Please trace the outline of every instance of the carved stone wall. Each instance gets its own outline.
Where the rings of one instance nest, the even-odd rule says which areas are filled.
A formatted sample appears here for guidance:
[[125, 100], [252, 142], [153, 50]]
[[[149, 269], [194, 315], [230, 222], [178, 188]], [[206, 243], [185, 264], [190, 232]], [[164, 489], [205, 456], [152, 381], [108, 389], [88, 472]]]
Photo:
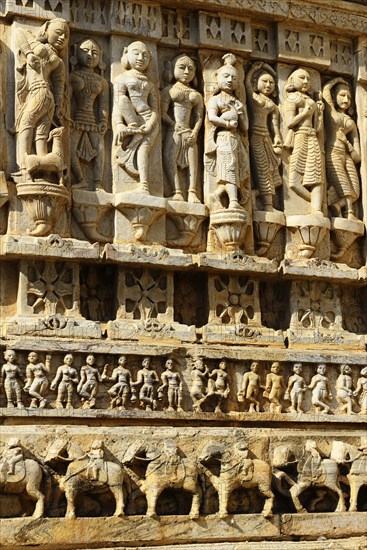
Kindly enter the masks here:
[[366, 2], [263, 0], [179, 2], [13, 0], [0, 2], [0, 291], [0, 417], [0, 526], [4, 549], [173, 548], [181, 549], [322, 548], [365, 548], [367, 513], [367, 9]]

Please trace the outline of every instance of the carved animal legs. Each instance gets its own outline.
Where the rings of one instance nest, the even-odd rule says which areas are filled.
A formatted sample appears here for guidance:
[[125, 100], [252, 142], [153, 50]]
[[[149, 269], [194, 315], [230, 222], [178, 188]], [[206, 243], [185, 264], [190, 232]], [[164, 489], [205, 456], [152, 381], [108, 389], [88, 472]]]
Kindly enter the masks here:
[[353, 479], [349, 479], [350, 489], [350, 499], [349, 512], [356, 512], [357, 510], [358, 495], [360, 489], [363, 484], [363, 480], [358, 480], [354, 478]]
[[67, 507], [66, 511], [65, 518], [72, 519], [76, 517], [75, 512], [75, 498], [77, 493], [74, 487], [70, 485], [66, 485], [65, 488], [65, 495], [67, 502]]
[[291, 487], [290, 492], [293, 502], [297, 512], [299, 513], [303, 513], [307, 512], [307, 511], [302, 505], [298, 497], [304, 491], [312, 484], [309, 482], [300, 482]]
[[346, 509], [344, 497], [342, 490], [334, 483], [330, 483], [324, 482], [324, 486], [337, 494], [339, 498], [337, 507], [335, 511], [338, 512], [342, 512], [346, 511]]
[[266, 498], [262, 512], [263, 516], [267, 518], [268, 516], [269, 518], [272, 514], [272, 510], [274, 498], [274, 495], [271, 490], [267, 485], [258, 485], [258, 488], [261, 494]]
[[116, 502], [116, 506], [114, 516], [119, 517], [125, 516], [124, 515], [124, 499], [122, 486], [121, 482], [119, 485], [111, 486], [110, 485], [110, 489], [114, 497]]
[[146, 491], [147, 507], [147, 516], [151, 517], [155, 517], [156, 515], [156, 504], [160, 493], [158, 489], [158, 488], [153, 485], [153, 486], [149, 487], [147, 493]]
[[190, 518], [192, 519], [196, 519], [199, 517], [200, 511], [200, 507], [202, 496], [202, 492], [201, 490], [198, 486], [193, 494], [192, 504], [190, 514]]
[[34, 518], [40, 518], [43, 516], [44, 512], [45, 498], [44, 496], [35, 486], [28, 484], [26, 488], [27, 493], [31, 499], [36, 501], [36, 504], [34, 512], [32, 516]]
[[229, 491], [226, 484], [220, 481], [218, 489], [219, 505], [219, 516], [223, 518], [227, 516], [228, 514], [228, 507]]

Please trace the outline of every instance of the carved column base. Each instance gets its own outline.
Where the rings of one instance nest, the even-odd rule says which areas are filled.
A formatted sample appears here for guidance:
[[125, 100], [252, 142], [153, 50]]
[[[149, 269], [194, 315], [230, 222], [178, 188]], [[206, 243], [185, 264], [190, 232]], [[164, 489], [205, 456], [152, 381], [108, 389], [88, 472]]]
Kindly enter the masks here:
[[255, 251], [258, 256], [266, 256], [272, 243], [273, 243], [279, 231], [286, 223], [284, 214], [279, 212], [272, 212], [260, 211], [256, 210], [253, 215], [255, 243]]
[[321, 214], [310, 214], [308, 215], [294, 215], [286, 217], [286, 223], [288, 230], [288, 243], [286, 249], [286, 258], [291, 259], [305, 259], [313, 257], [316, 253], [319, 258], [325, 256], [324, 260], [329, 258], [329, 245], [324, 246], [325, 250], [318, 250], [322, 242], [326, 236], [330, 227], [330, 221]]
[[106, 214], [114, 207], [114, 200], [113, 195], [104, 191], [91, 192], [86, 190], [72, 189], [73, 203], [73, 216], [86, 238], [93, 242], [100, 242], [104, 243], [112, 241], [113, 220], [106, 220]]
[[201, 246], [204, 235], [201, 229], [202, 223], [208, 216], [208, 208], [202, 204], [196, 203], [190, 203], [175, 201], [167, 201], [168, 206], [167, 211], [166, 225], [167, 245], [173, 248], [182, 248], [186, 249], [190, 247]]
[[155, 318], [144, 321], [136, 320], [117, 320], [108, 322], [107, 327], [108, 338], [112, 340], [145, 340], [149, 341], [154, 340], [171, 342], [174, 340], [194, 343], [197, 339], [195, 326], [189, 326], [174, 322], [162, 322]]
[[166, 213], [165, 203], [165, 199], [148, 195], [144, 195], [133, 193], [119, 193], [115, 199], [115, 205], [117, 210], [115, 218], [115, 232], [114, 243], [136, 241], [144, 243], [154, 243], [165, 244], [165, 228], [163, 215]]
[[214, 250], [222, 250], [228, 252], [234, 252], [245, 248], [245, 236], [250, 223], [249, 214], [244, 210], [236, 209], [228, 210], [230, 209], [214, 212], [210, 214], [210, 226], [214, 233], [214, 242], [209, 246]]
[[334, 249], [331, 254], [331, 259], [334, 261], [342, 261], [346, 253], [358, 237], [363, 236], [365, 231], [365, 227], [362, 221], [354, 221], [343, 218], [331, 218], [331, 240], [334, 245]]

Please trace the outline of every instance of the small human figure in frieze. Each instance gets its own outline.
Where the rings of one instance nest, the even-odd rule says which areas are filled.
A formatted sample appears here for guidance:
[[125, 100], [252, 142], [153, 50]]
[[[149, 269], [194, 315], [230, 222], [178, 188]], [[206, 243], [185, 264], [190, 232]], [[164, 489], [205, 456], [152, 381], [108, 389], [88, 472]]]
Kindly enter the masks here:
[[126, 409], [127, 404], [131, 393], [131, 373], [127, 366], [128, 362], [126, 356], [121, 356], [118, 360], [118, 366], [113, 369], [111, 376], [109, 376], [107, 372], [108, 366], [107, 364], [102, 374], [101, 380], [108, 380], [114, 382], [114, 384], [108, 391], [111, 400], [110, 403], [110, 409], [119, 406], [122, 410]]
[[271, 364], [271, 372], [267, 374], [266, 378], [265, 391], [263, 392], [263, 396], [268, 399], [269, 403], [270, 403], [269, 410], [270, 413], [282, 413], [282, 405], [281, 400], [285, 391], [285, 386], [283, 376], [281, 372], [281, 366], [279, 362], [276, 361]]
[[351, 375], [351, 367], [345, 364], [340, 366], [340, 373], [336, 381], [336, 399], [339, 405], [340, 412], [350, 415], [355, 414], [353, 411], [353, 381]]
[[358, 379], [355, 391], [353, 392], [353, 396], [355, 397], [359, 396], [358, 402], [361, 408], [359, 415], [367, 415], [367, 367], [361, 368], [360, 376]]
[[50, 370], [51, 355], [46, 355], [45, 363], [40, 362], [39, 359], [38, 353], [34, 352], [29, 352], [28, 359], [29, 363], [26, 368], [26, 384], [23, 391], [27, 391], [32, 399], [30, 406], [32, 409], [38, 406], [43, 409], [47, 404], [46, 393], [48, 389], [49, 385], [48, 377]]
[[24, 408], [22, 401], [22, 387], [18, 380], [22, 380], [22, 374], [16, 362], [17, 361], [16, 352], [13, 350], [8, 350], [4, 352], [5, 362], [1, 368], [0, 385], [4, 385], [4, 388], [7, 400], [7, 407], [14, 407], [16, 402], [17, 408]]
[[142, 368], [138, 371], [136, 382], [131, 382], [132, 394], [131, 402], [136, 401], [136, 391], [140, 386], [139, 394], [139, 398], [141, 406], [144, 406], [146, 410], [155, 410], [158, 404], [156, 386], [159, 382], [158, 376], [152, 366], [150, 357], [145, 357], [142, 362]]
[[99, 384], [102, 380], [103, 373], [100, 373], [98, 367], [94, 366], [95, 364], [95, 359], [94, 355], [88, 355], [86, 359], [86, 365], [82, 366], [80, 370], [80, 380], [77, 387], [77, 392], [81, 398], [83, 408], [93, 408], [96, 402], [96, 398], [98, 394]]
[[260, 407], [259, 394], [261, 386], [260, 383], [260, 375], [258, 374], [259, 368], [259, 362], [253, 361], [250, 366], [250, 371], [244, 373], [242, 380], [240, 389], [238, 392], [237, 397], [239, 402], [245, 402], [249, 404], [248, 412], [251, 413], [260, 412]]
[[[198, 154], [197, 139], [203, 120], [204, 107], [202, 95], [190, 85], [196, 81], [196, 64], [187, 54], [181, 54], [172, 61], [173, 75], [175, 82], [165, 87], [161, 92], [162, 122], [167, 127], [163, 146], [163, 163], [170, 186], [174, 186], [174, 194], [169, 198], [173, 200], [193, 202], [200, 202], [198, 183]], [[185, 172], [187, 171], [188, 191], [185, 184]]]
[[167, 396], [168, 406], [166, 410], [169, 411], [183, 411], [182, 405], [183, 397], [182, 384], [181, 377], [179, 373], [175, 371], [175, 363], [173, 359], [167, 359], [165, 365], [166, 369], [161, 375], [162, 385], [158, 387], [157, 393], [160, 400], [161, 400], [166, 392]]
[[214, 411], [215, 413], [222, 412], [222, 403], [229, 395], [230, 391], [229, 380], [229, 376], [227, 370], [227, 360], [223, 360], [219, 362], [219, 367], [213, 370], [209, 373], [208, 386], [208, 395], [215, 395], [218, 400]]
[[307, 388], [307, 384], [303, 376], [301, 375], [303, 368], [301, 363], [294, 364], [292, 369], [294, 374], [289, 377], [287, 389], [283, 399], [291, 401], [291, 406], [289, 408], [289, 412], [294, 413], [304, 413], [303, 406], [304, 395]]
[[191, 378], [192, 382], [190, 390], [190, 394], [192, 398], [194, 411], [198, 412], [201, 411], [201, 407], [202, 403], [206, 400], [207, 395], [209, 370], [206, 366], [201, 358], [199, 358], [194, 361], [191, 372]]
[[0, 461], [1, 461], [1, 464], [6, 464], [7, 470], [7, 475], [13, 475], [15, 472], [15, 467], [17, 463], [24, 461], [24, 456], [23, 449], [18, 438], [13, 437], [8, 440], [6, 448], [3, 450]]
[[57, 370], [56, 375], [50, 386], [51, 390], [57, 390], [56, 408], [64, 408], [63, 404], [66, 400], [66, 408], [73, 408], [72, 402], [75, 390], [75, 386], [79, 383], [77, 371], [72, 366], [74, 359], [72, 354], [65, 355], [63, 365], [59, 366]]
[[331, 401], [333, 397], [329, 378], [326, 375], [326, 364], [320, 364], [317, 368], [317, 374], [313, 376], [309, 385], [308, 388], [312, 390], [312, 403], [317, 413], [326, 414], [330, 413], [330, 407], [324, 402], [327, 400]]

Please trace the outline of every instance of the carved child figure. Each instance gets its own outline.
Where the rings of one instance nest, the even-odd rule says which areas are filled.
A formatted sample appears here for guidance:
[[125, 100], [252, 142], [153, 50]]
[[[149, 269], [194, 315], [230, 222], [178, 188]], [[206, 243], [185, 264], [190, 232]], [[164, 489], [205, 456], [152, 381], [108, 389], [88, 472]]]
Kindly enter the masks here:
[[107, 364], [100, 380], [108, 380], [116, 383], [107, 391], [111, 399], [110, 404], [110, 408], [117, 406], [124, 410], [126, 407], [131, 390], [131, 374], [127, 367], [127, 359], [125, 356], [121, 356], [118, 360], [118, 366], [113, 370], [112, 375], [108, 378], [107, 371]]
[[28, 356], [29, 363], [26, 369], [26, 384], [23, 390], [28, 392], [32, 399], [30, 406], [32, 408], [37, 407], [37, 401], [40, 408], [44, 408], [47, 404], [47, 400], [45, 397], [49, 384], [48, 379], [48, 375], [50, 371], [50, 367], [51, 355], [46, 355], [46, 359], [45, 364], [38, 361], [38, 354], [35, 352], [31, 352]]
[[317, 368], [317, 374], [312, 377], [310, 384], [308, 388], [312, 390], [312, 403], [317, 413], [321, 412], [321, 414], [328, 414], [330, 411], [330, 407], [326, 405], [325, 400], [332, 400], [332, 394], [331, 387], [329, 379], [325, 376], [326, 368], [326, 364], [320, 364]]
[[269, 412], [274, 413], [282, 413], [282, 408], [281, 399], [283, 394], [285, 390], [285, 386], [282, 373], [280, 375], [281, 369], [279, 362], [273, 362], [271, 366], [271, 372], [267, 375], [266, 380], [265, 390], [263, 394], [269, 401], [270, 405]]
[[360, 373], [360, 378], [358, 379], [356, 389], [353, 393], [354, 397], [357, 397], [359, 394], [359, 402], [361, 409], [359, 413], [361, 415], [367, 415], [367, 367], [364, 367]]
[[167, 392], [167, 396], [168, 404], [167, 411], [183, 411], [182, 404], [182, 383], [181, 379], [180, 374], [174, 371], [174, 367], [175, 365], [173, 359], [168, 359], [165, 365], [166, 369], [161, 375], [162, 384], [157, 391], [159, 399], [162, 399], [166, 390]]
[[296, 363], [293, 367], [294, 374], [289, 378], [286, 392], [284, 396], [285, 400], [291, 400], [291, 406], [288, 411], [292, 413], [296, 413], [300, 412], [303, 413], [305, 412], [302, 407], [305, 392], [307, 388], [307, 384], [305, 380], [301, 375], [302, 371], [302, 363]]
[[1, 463], [6, 464], [7, 468], [7, 474], [12, 476], [15, 472], [15, 468], [16, 464], [24, 460], [24, 456], [22, 447], [19, 440], [13, 437], [7, 442], [7, 446], [3, 452], [1, 458]]
[[104, 137], [107, 131], [109, 108], [109, 93], [108, 82], [103, 76], [102, 49], [94, 39], [84, 39], [73, 46], [74, 54], [70, 60], [74, 70], [70, 73], [70, 83], [74, 109], [72, 113], [73, 129], [71, 136], [71, 158], [72, 170], [76, 183], [74, 187], [88, 188], [92, 190], [101, 189], [103, 184], [103, 177], [105, 154]]
[[135, 388], [140, 386], [139, 397], [140, 402], [143, 407], [144, 405], [146, 410], [155, 410], [157, 407], [156, 391], [155, 386], [159, 381], [158, 375], [153, 369], [151, 364], [151, 360], [149, 357], [145, 357], [142, 362], [142, 366], [143, 368], [138, 371], [137, 376], [137, 380], [131, 384], [133, 395], [132, 401], [134, 400]]
[[260, 388], [260, 377], [258, 373], [259, 368], [259, 364], [257, 361], [253, 361], [250, 367], [250, 371], [244, 373], [242, 380], [241, 387], [237, 395], [239, 403], [245, 401], [249, 403], [248, 413], [260, 412], [260, 403], [258, 399]]
[[209, 373], [208, 388], [208, 395], [216, 395], [219, 400], [218, 401], [214, 413], [222, 412], [221, 407], [223, 400], [227, 398], [230, 392], [229, 381], [229, 376], [226, 371], [227, 367], [227, 362], [223, 359], [219, 364], [219, 368], [215, 369]]
[[205, 365], [202, 359], [198, 358], [194, 362], [191, 373], [192, 384], [190, 389], [190, 393], [193, 401], [193, 407], [196, 412], [200, 411], [202, 403], [204, 402], [207, 396], [207, 387], [209, 371]]
[[349, 365], [341, 365], [340, 370], [340, 374], [336, 381], [336, 399], [339, 405], [341, 412], [350, 415], [355, 414], [353, 411], [353, 401], [352, 403], [353, 395], [353, 383], [351, 375], [350, 377], [351, 369]]
[[78, 377], [76, 369], [72, 367], [74, 359], [72, 354], [67, 354], [64, 358], [64, 364], [58, 367], [56, 375], [50, 386], [52, 391], [58, 387], [58, 392], [56, 402], [56, 408], [64, 408], [62, 403], [66, 400], [66, 408], [73, 408], [72, 400], [74, 391], [74, 385], [78, 384]]
[[81, 398], [83, 408], [92, 408], [95, 406], [97, 394], [98, 394], [99, 384], [102, 380], [102, 375], [94, 365], [95, 363], [95, 357], [92, 355], [88, 355], [86, 359], [86, 365], [82, 366], [80, 370], [80, 379], [79, 383], [77, 387], [77, 391]]
[[[203, 114], [204, 110], [203, 99], [200, 93], [189, 85], [195, 79], [196, 67], [194, 61], [185, 54], [181, 54], [172, 61], [175, 83], [164, 88], [161, 93], [162, 121], [167, 127], [163, 151], [163, 162], [170, 186], [174, 186], [174, 193], [171, 199], [192, 202], [200, 202], [197, 177], [198, 173], [198, 160], [197, 137], [203, 121]], [[188, 192], [184, 183], [186, 169], [188, 173]]]
[[14, 350], [8, 350], [4, 352], [4, 357], [7, 362], [2, 365], [0, 380], [0, 387], [3, 383], [7, 399], [7, 407], [15, 407], [15, 401], [18, 408], [24, 408], [21, 395], [22, 388], [18, 380], [22, 378], [20, 369], [16, 363], [16, 354]]

